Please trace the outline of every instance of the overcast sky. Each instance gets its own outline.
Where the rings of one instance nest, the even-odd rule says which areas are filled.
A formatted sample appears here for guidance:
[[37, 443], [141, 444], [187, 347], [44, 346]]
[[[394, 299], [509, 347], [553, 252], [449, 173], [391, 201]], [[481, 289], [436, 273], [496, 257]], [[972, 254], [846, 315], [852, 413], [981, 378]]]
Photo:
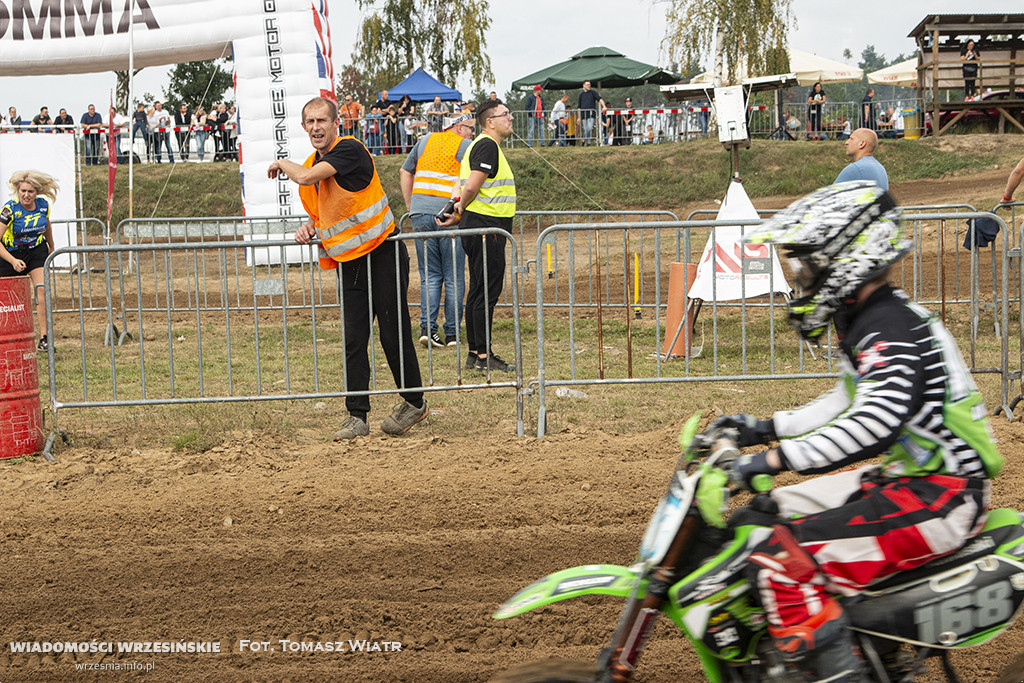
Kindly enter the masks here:
[[[661, 65], [667, 63], [660, 50], [665, 24], [665, 3], [642, 2], [636, 5], [608, 0], [583, 3], [552, 2], [548, 0], [491, 1], [492, 28], [486, 38], [495, 78], [493, 88], [502, 96], [514, 80], [564, 59], [590, 46], [603, 45], [640, 61]], [[815, 0], [792, 0], [797, 26], [790, 36], [790, 46], [841, 62], [844, 49], [849, 49], [854, 56], [850, 63], [855, 65], [863, 48], [870, 43], [886, 58], [914, 52], [915, 44], [906, 36], [928, 13], [1007, 12], [1009, 2], [992, 0], [976, 0], [967, 4], [957, 0], [933, 0], [927, 3], [869, 0], [844, 5], [847, 11], [836, 12], [833, 5]], [[106, 103], [114, 83], [114, 74], [109, 73], [17, 78], [0, 78], [0, 106], [5, 117], [8, 106], [16, 106], [22, 117], [31, 118], [45, 104], [53, 117], [65, 106], [77, 122], [89, 103], [94, 103], [106, 119]], [[329, 0], [336, 70], [348, 61], [359, 23], [354, 0]], [[148, 92], [160, 99], [169, 67], [151, 67], [143, 70], [136, 79], [136, 94]], [[455, 84], [468, 97], [471, 92], [467, 82]]]

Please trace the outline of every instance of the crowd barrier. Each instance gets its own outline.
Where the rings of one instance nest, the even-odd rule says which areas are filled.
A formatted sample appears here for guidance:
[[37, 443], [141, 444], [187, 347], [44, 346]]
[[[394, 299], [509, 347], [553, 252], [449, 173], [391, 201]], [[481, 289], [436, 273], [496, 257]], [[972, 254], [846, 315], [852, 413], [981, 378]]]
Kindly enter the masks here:
[[[140, 131], [132, 135], [132, 125], [114, 125], [113, 131], [116, 138], [117, 154], [121, 156], [127, 153], [121, 147], [122, 135], [129, 139], [129, 149], [142, 160], [156, 158], [154, 134], [161, 134], [161, 144], [167, 143], [160, 153], [176, 154], [180, 156], [182, 152], [181, 143], [185, 142], [189, 154], [206, 154], [236, 157], [238, 151], [233, 145], [237, 139], [238, 123], [230, 123], [222, 125], [149, 127], [144, 134]], [[73, 134], [78, 144], [83, 143], [86, 134], [81, 125], [26, 125], [17, 126], [0, 126], [0, 134]], [[99, 131], [92, 133], [98, 145], [99, 162], [104, 166], [108, 153], [108, 134], [110, 127], [105, 124]], [[214, 150], [206, 150], [208, 139]], [[180, 140], [178, 133], [185, 134]], [[195, 135], [204, 132], [204, 137]]]
[[[521, 339], [517, 293], [512, 291], [511, 328], [517, 372], [511, 377], [490, 372], [467, 377], [460, 361], [465, 355], [466, 341], [457, 333], [455, 354], [439, 358], [428, 347], [426, 363], [421, 362], [423, 387], [393, 387], [390, 375], [379, 381], [376, 336], [371, 330], [370, 349], [371, 381], [369, 391], [346, 392], [347, 363], [344, 358], [344, 301], [340, 294], [339, 270], [319, 271], [315, 246], [302, 246], [302, 264], [290, 266], [284, 258], [267, 258], [261, 266], [246, 266], [254, 251], [281, 257], [286, 250], [300, 248], [290, 239], [265, 239], [257, 245], [251, 240], [93, 245], [61, 248], [49, 256], [43, 270], [49, 280], [54, 261], [66, 255], [88, 255], [105, 263], [104, 294], [108, 304], [101, 310], [89, 310], [80, 288], [77, 327], [56, 314], [51, 289], [46, 291], [46, 318], [54, 342], [49, 351], [49, 405], [55, 416], [62, 410], [71, 408], [279, 400], [390, 394], [417, 388], [427, 392], [481, 388], [514, 388], [522, 386]], [[130, 276], [120, 277], [125, 329], [132, 334], [133, 343], [104, 347], [98, 343], [115, 323], [118, 280], [114, 275], [116, 262], [136, 264]], [[495, 228], [398, 235], [391, 240], [446, 239], [468, 235], [502, 234], [514, 246], [514, 236]], [[516, 390], [518, 435], [524, 433], [521, 393]], [[311, 292], [331, 288], [331, 300], [322, 300]], [[517, 267], [517, 249], [508, 249], [512, 269]]]
[[[342, 304], [334, 271], [320, 271], [312, 248], [296, 246], [289, 233], [303, 217], [126, 221], [118, 226], [114, 245], [89, 244], [58, 250], [47, 261], [47, 319], [62, 352], [49, 354], [50, 404], [53, 411], [94, 406], [290, 399], [344, 396], [344, 363], [337, 356]], [[465, 346], [459, 338], [456, 357], [420, 350], [425, 391], [503, 387], [515, 389], [518, 434], [524, 434], [523, 397], [537, 396], [537, 435], [546, 433], [548, 389], [593, 384], [735, 381], [831, 377], [837, 370], [834, 355], [800, 343], [786, 322], [788, 286], [773, 282], [773, 294], [728, 301], [707, 300], [694, 308], [698, 320], [686, 334], [694, 349], [671, 357], [681, 330], [667, 328], [669, 264], [698, 262], [705, 244], [725, 225], [753, 224], [700, 219], [572, 222], [584, 214], [540, 228], [560, 216], [543, 213], [522, 217], [517, 236], [497, 230], [405, 232], [392, 240], [449, 239], [470, 234], [502, 233], [509, 239], [507, 305], [496, 312], [495, 332], [514, 347], [516, 377], [465, 378], [461, 369]], [[907, 209], [904, 216], [915, 238], [914, 251], [893, 269], [893, 282], [941, 316], [961, 344], [971, 372], [997, 376], [1001, 388], [997, 412], [1010, 416], [1021, 397], [1011, 398], [1011, 384], [1020, 381], [1024, 355], [1024, 319], [1011, 331], [1010, 308], [1021, 292], [1020, 237], [998, 214], [970, 210], [965, 204]], [[102, 292], [56, 280], [54, 261], [72, 253], [82, 263], [103, 264]], [[524, 366], [520, 320], [528, 305], [535, 310], [537, 351], [535, 371]], [[992, 246], [965, 251], [961, 244], [974, 238], [971, 218], [993, 219], [1002, 229]], [[105, 350], [97, 341], [118, 322], [131, 337]], [[374, 375], [369, 395], [396, 393]], [[529, 240], [533, 254], [524, 261], [519, 242]], [[534, 287], [526, 287], [530, 264], [535, 268]], [[409, 308], [419, 307], [419, 297], [411, 291]], [[417, 267], [412, 261], [409, 278], [416, 283]], [[418, 312], [410, 311], [415, 335]], [[823, 342], [827, 352], [833, 341], [830, 333]], [[287, 255], [297, 248], [299, 260]]]

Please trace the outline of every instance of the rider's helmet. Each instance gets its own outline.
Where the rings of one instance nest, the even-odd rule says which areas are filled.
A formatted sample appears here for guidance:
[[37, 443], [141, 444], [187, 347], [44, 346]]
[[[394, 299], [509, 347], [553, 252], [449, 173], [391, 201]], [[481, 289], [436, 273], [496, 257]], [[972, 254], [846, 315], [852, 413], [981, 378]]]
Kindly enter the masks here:
[[857, 290], [881, 274], [910, 250], [912, 242], [904, 237], [902, 220], [891, 195], [872, 181], [850, 181], [824, 187], [797, 201], [770, 219], [746, 238], [746, 243], [775, 244], [783, 250], [803, 295], [790, 302], [790, 322], [804, 339], [818, 342], [836, 313], [852, 304]]

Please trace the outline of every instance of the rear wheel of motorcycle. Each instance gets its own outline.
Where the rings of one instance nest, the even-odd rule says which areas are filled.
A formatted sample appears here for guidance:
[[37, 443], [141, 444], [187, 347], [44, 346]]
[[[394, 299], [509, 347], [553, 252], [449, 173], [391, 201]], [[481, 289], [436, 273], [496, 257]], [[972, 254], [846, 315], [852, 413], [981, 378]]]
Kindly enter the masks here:
[[588, 683], [594, 680], [597, 668], [593, 662], [587, 662], [551, 659], [522, 665], [509, 670], [492, 678], [490, 683]]

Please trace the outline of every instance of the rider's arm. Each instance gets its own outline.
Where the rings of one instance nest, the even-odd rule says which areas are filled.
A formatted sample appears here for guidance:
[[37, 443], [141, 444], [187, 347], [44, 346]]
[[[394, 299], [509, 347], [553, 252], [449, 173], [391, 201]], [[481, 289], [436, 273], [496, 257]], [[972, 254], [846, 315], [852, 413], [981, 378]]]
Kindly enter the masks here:
[[[863, 327], [865, 331], [852, 341], [858, 352], [852, 399], [848, 407], [827, 424], [791, 438], [782, 438], [779, 448], [785, 467], [805, 474], [828, 471], [881, 454], [893, 444], [900, 434], [902, 428], [929, 397], [924, 384], [924, 361], [919, 343], [908, 319], [879, 320]], [[933, 400], [943, 401], [941, 394]]]

